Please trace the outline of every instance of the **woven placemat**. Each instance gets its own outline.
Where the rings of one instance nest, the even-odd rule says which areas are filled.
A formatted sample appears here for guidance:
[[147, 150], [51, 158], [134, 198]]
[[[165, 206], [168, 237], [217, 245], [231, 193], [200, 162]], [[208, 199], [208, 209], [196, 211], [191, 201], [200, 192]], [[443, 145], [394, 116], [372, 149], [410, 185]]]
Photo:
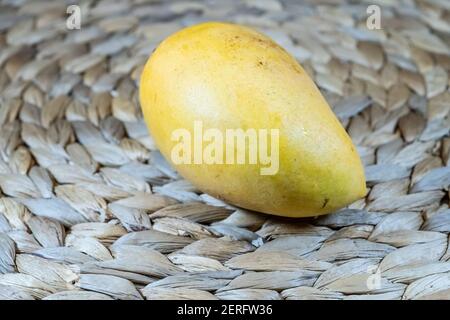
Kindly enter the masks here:
[[[448, 188], [450, 183], [450, 96], [449, 87], [450, 53], [450, 4], [449, 0], [292, 1], [279, 0], [231, 1], [80, 1], [81, 29], [67, 29], [67, 6], [73, 2], [2, 0], [0, 12], [0, 299], [417, 299], [450, 298], [450, 251], [448, 247], [450, 216]], [[144, 62], [161, 40], [184, 26], [208, 20], [224, 20], [245, 24], [263, 31], [293, 54], [313, 77], [356, 144], [366, 168], [369, 196], [334, 214], [312, 219], [284, 219], [239, 209], [204, 194], [179, 177], [161, 157], [145, 127], [138, 104], [138, 81]], [[374, 7], [367, 13], [368, 5], [380, 3], [382, 29], [368, 30], [367, 23]]]

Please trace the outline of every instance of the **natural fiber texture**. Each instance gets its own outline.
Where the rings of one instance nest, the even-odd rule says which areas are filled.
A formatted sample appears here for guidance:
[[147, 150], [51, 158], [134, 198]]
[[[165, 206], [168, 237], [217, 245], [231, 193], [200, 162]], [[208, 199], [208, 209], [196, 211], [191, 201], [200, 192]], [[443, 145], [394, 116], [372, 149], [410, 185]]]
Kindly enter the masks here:
[[[381, 30], [366, 29], [367, 6], [379, 1], [289, 1], [285, 0], [245, 1], [82, 1], [81, 31], [66, 29], [66, 3], [59, 1], [2, 0], [0, 12], [0, 299], [419, 299], [450, 299], [450, 214], [448, 189], [450, 182], [450, 96], [449, 87], [450, 53], [450, 8], [448, 0], [382, 0]], [[354, 141], [366, 167], [369, 196], [334, 214], [312, 219], [284, 219], [235, 208], [201, 192], [179, 177], [165, 162], [147, 132], [138, 104], [138, 81], [144, 62], [161, 40], [181, 27], [208, 20], [225, 20], [250, 25], [271, 36], [297, 58], [315, 80]]]

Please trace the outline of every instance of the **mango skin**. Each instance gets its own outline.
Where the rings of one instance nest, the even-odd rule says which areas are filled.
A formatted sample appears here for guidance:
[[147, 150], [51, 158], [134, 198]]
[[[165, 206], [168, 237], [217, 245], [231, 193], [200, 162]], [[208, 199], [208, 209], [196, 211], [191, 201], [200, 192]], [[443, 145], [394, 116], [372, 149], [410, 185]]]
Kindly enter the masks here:
[[184, 128], [190, 130], [193, 137], [193, 124], [195, 120], [203, 120], [204, 127], [221, 129], [246, 128], [264, 129], [279, 128], [279, 172], [275, 175], [260, 175], [260, 165], [183, 164], [174, 166], [182, 176], [204, 192], [235, 205], [248, 209], [271, 214], [290, 217], [303, 217], [321, 215], [335, 211], [366, 195], [364, 171], [360, 159], [350, 138], [313, 82], [294, 58], [269, 38], [249, 28], [228, 23], [208, 22], [183, 29], [165, 39], [153, 53], [144, 68], [140, 82], [140, 100], [145, 120], [156, 143], [164, 157], [171, 163], [171, 150], [178, 142], [170, 140], [173, 129]]

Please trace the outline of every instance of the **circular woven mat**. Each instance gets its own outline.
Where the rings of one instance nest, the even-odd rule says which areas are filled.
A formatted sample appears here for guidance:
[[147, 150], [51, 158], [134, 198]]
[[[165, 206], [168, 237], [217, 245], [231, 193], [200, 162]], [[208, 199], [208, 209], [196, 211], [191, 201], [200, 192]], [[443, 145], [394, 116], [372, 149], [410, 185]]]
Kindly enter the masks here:
[[[2, 0], [0, 12], [0, 299], [393, 299], [450, 298], [450, 251], [448, 247], [450, 216], [448, 188], [450, 183], [450, 113], [449, 71], [450, 67], [450, 6], [448, 0], [381, 0], [381, 29], [367, 29], [367, 7], [379, 1], [290, 1], [280, 0], [250, 1], [80, 1], [81, 30], [66, 28], [68, 2], [59, 1]], [[284, 219], [238, 209], [200, 192], [177, 175], [161, 157], [145, 127], [138, 104], [138, 81], [144, 62], [161, 39], [184, 26], [207, 20], [225, 20], [249, 25], [269, 35], [300, 61], [308, 73], [313, 77], [356, 144], [366, 168], [369, 196], [334, 214], [312, 219]]]

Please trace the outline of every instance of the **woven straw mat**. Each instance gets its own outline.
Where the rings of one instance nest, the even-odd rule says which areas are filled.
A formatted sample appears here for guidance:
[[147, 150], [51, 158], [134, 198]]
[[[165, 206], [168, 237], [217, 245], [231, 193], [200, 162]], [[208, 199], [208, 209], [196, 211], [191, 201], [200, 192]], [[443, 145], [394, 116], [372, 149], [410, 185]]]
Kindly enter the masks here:
[[[381, 0], [381, 29], [367, 29], [367, 7], [378, 1], [294, 1], [276, 0], [254, 1], [81, 1], [81, 30], [71, 30], [66, 27], [68, 1], [2, 0], [0, 6], [0, 299], [422, 299], [450, 299], [450, 249], [447, 242], [450, 229], [449, 188], [450, 180], [450, 102], [449, 81], [450, 59], [450, 2], [446, 0]], [[352, 138], [365, 165], [369, 195], [332, 215], [307, 219], [285, 219], [238, 209], [199, 191], [170, 168], [156, 148], [144, 125], [138, 102], [138, 79], [147, 58], [162, 39], [182, 27], [209, 20], [225, 20], [249, 25], [269, 35], [300, 61], [308, 73], [312, 76]]]

